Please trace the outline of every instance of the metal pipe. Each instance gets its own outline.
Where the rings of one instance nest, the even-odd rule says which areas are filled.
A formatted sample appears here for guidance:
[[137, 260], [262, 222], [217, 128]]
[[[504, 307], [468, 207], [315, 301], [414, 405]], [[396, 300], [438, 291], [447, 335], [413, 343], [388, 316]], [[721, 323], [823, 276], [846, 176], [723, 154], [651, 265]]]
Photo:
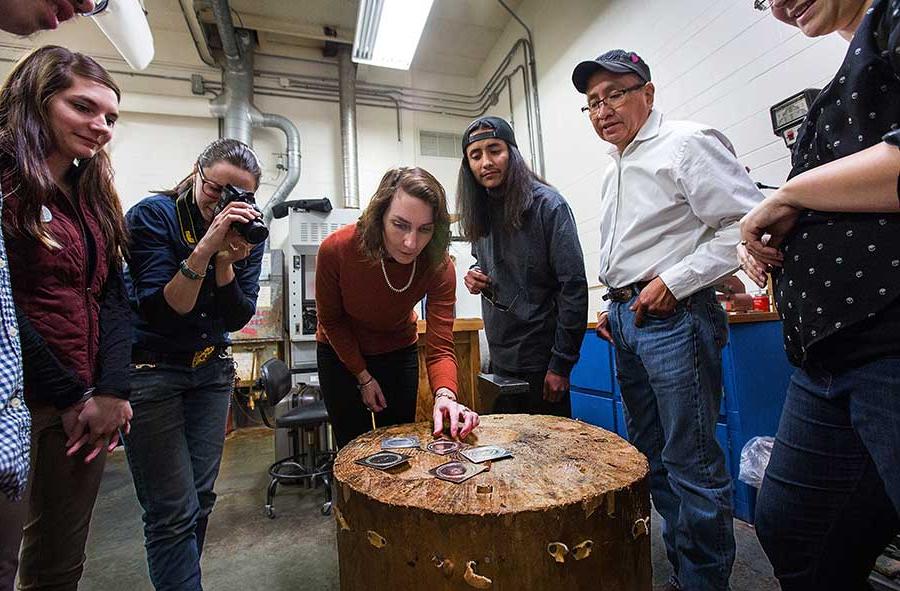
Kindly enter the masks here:
[[300, 135], [296, 126], [288, 119], [280, 115], [259, 112], [253, 104], [254, 73], [253, 69], [254, 47], [250, 31], [234, 29], [228, 0], [212, 0], [212, 7], [226, 60], [223, 70], [223, 91], [210, 104], [211, 113], [223, 119], [223, 137], [237, 139], [252, 147], [252, 127], [272, 127], [281, 130], [286, 136], [286, 161], [287, 175], [276, 188], [264, 209], [264, 222], [269, 223], [273, 217], [272, 211], [275, 206], [285, 201], [298, 182], [301, 170]]
[[259, 113], [253, 117], [253, 127], [267, 127], [279, 129], [283, 132], [286, 138], [286, 160], [287, 176], [276, 188], [263, 210], [265, 224], [270, 223], [273, 218], [273, 210], [274, 206], [283, 202], [289, 197], [290, 193], [299, 181], [301, 170], [301, 161], [300, 136], [299, 131], [292, 121], [280, 115], [268, 113]]
[[539, 97], [534, 50], [534, 46], [532, 33], [530, 29], [508, 5], [502, 0], [497, 0], [526, 31], [528, 37], [528, 41], [526, 45], [526, 59], [530, 69], [531, 81], [534, 103], [534, 115], [536, 142], [539, 161], [539, 175], [545, 177], [545, 166], [543, 148]]
[[[240, 51], [235, 36], [235, 29], [228, 0], [211, 0], [211, 5], [225, 56], [228, 61], [240, 62]], [[240, 65], [236, 63], [233, 65]]]
[[[193, 0], [179, 0], [179, 4], [186, 24], [188, 28], [199, 57], [208, 66], [213, 67], [217, 66], [209, 52], [209, 48], [202, 44], [199, 39], [203, 36], [199, 22], [192, 7], [190, 9], [185, 4]], [[189, 16], [189, 12], [193, 15], [193, 19]]]
[[339, 95], [341, 138], [344, 188], [344, 207], [358, 209], [360, 205], [359, 199], [358, 154], [356, 108], [356, 66], [351, 59], [351, 48], [347, 46], [339, 47]]
[[[405, 95], [432, 100], [437, 98], [446, 102], [471, 103], [481, 104], [486, 97], [490, 95], [492, 87], [496, 84], [498, 78], [509, 64], [515, 52], [522, 46], [524, 55], [527, 59], [524, 48], [527, 43], [526, 39], [520, 38], [513, 45], [480, 91], [476, 95], [471, 95], [434, 90], [406, 88], [394, 85], [366, 82], [357, 82], [357, 89], [381, 89], [401, 93]], [[303, 58], [296, 58], [259, 53], [270, 57], [274, 57], [288, 61], [311, 62], [322, 65], [340, 65]], [[334, 79], [300, 74], [290, 74], [289, 78], [323, 81], [334, 81]], [[258, 70], [256, 75], [280, 78], [286, 77], [284, 73], [270, 70]], [[446, 97], [457, 97], [461, 100]]]
[[223, 92], [211, 102], [211, 113], [223, 120], [222, 137], [237, 139], [252, 146], [251, 113], [256, 110], [252, 105], [253, 83], [253, 41], [249, 32], [245, 30], [238, 31], [234, 29], [228, 0], [212, 0], [212, 6], [225, 57], [222, 77], [223, 81]]
[[[285, 91], [285, 89], [261, 89], [255, 94], [262, 96], [300, 100], [307, 100], [317, 102], [331, 103], [333, 104], [339, 102], [339, 98], [333, 93], [317, 93], [313, 91], [300, 92], [294, 91]], [[427, 113], [462, 118], [468, 120], [472, 118], [471, 116], [454, 113], [415, 108], [403, 107], [407, 111]], [[359, 100], [356, 105], [361, 106], [395, 110], [395, 106], [387, 103], [382, 103], [368, 102], [364, 100]]]

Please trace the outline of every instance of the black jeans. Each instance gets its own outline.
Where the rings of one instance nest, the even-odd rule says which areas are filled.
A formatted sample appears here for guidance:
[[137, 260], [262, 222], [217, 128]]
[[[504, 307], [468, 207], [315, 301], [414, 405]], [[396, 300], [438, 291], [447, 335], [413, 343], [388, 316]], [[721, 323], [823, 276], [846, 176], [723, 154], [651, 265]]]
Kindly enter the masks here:
[[791, 379], [773, 451], [763, 480], [756, 511], [757, 534], [784, 591], [853, 591], [870, 589], [866, 579], [878, 555], [900, 528], [897, 512], [900, 502], [900, 359], [885, 358], [842, 373], [797, 370]]
[[538, 372], [518, 372], [492, 366], [492, 372], [500, 376], [519, 379], [529, 383], [529, 391], [524, 393], [504, 395], [497, 398], [494, 405], [493, 413], [516, 414], [535, 414], [548, 415], [571, 418], [571, 405], [569, 392], [565, 393], [559, 402], [550, 402], [543, 399], [543, 388], [546, 371]]
[[[343, 364], [332, 347], [322, 343], [317, 343], [318, 372], [321, 390], [338, 447], [342, 447], [361, 434], [371, 430], [370, 412], [363, 403], [357, 387], [358, 380]], [[380, 355], [365, 356], [366, 368], [380, 386], [387, 404], [386, 408], [375, 415], [377, 427], [414, 422], [415, 417], [418, 383], [418, 356], [416, 344], [401, 349]]]

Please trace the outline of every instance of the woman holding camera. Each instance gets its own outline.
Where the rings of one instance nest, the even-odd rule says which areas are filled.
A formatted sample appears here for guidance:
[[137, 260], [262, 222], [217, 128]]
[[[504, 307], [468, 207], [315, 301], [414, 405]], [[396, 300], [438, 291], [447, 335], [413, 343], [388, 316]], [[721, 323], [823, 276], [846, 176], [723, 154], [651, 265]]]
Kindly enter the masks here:
[[252, 199], [261, 175], [259, 161], [250, 147], [234, 139], [220, 139], [210, 144], [199, 156], [192, 172], [171, 190], [147, 197], [130, 210], [126, 217], [131, 239], [128, 262], [136, 317], [131, 376], [134, 417], [130, 434], [126, 438], [126, 451], [139, 501], [142, 506], [150, 578], [157, 590], [201, 590], [199, 561], [208, 519], [216, 498], [213, 489], [223, 449], [227, 412], [235, 374], [228, 333], [240, 329], [254, 316], [264, 244], [247, 241], [264, 240], [266, 233]]
[[444, 189], [430, 173], [420, 168], [396, 168], [387, 172], [357, 224], [345, 226], [326, 238], [319, 249], [316, 268], [317, 358], [321, 389], [339, 447], [372, 428], [370, 412], [377, 416], [379, 426], [412, 422], [415, 418], [418, 379], [417, 332], [415, 306], [426, 297], [426, 366], [434, 397], [434, 435], [442, 432], [444, 418], [449, 419], [451, 436], [464, 438], [479, 424], [479, 415], [456, 401], [457, 369], [453, 336], [456, 277], [449, 255], [450, 223]]

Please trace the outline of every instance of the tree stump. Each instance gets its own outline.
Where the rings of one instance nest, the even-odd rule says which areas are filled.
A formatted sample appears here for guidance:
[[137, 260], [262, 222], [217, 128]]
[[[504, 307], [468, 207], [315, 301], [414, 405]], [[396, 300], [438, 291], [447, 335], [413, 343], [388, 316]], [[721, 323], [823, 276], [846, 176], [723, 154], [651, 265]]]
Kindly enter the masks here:
[[[647, 591], [651, 589], [648, 464], [644, 456], [617, 435], [582, 422], [557, 417], [524, 415], [492, 415], [482, 417], [481, 426], [464, 442], [469, 445], [499, 444], [515, 457], [493, 462], [489, 470], [458, 484], [435, 479], [427, 471], [457, 457], [435, 455], [423, 449], [431, 439], [431, 424], [419, 423], [382, 428], [358, 437], [339, 452], [334, 466], [335, 506], [341, 591], [371, 590], [412, 591], [487, 589], [504, 591], [576, 590], [609, 591]], [[396, 450], [412, 456], [407, 465], [385, 472], [355, 464], [356, 460], [379, 451], [382, 437], [417, 434], [422, 450]]]

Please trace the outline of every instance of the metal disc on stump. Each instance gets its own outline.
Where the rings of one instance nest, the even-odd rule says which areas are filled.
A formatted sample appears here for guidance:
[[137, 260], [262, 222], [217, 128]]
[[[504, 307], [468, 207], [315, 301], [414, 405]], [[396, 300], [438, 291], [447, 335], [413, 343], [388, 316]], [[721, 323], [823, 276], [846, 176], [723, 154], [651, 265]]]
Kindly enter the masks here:
[[[468, 445], [496, 444], [510, 451], [514, 457], [493, 462], [489, 469], [459, 484], [436, 479], [428, 471], [459, 456], [440, 456], [423, 450], [432, 437], [430, 423], [420, 423], [383, 428], [360, 436], [341, 450], [334, 465], [335, 503], [341, 591], [489, 589], [507, 591], [546, 590], [646, 591], [651, 588], [648, 462], [635, 448], [613, 433], [573, 420], [549, 416], [493, 415], [481, 417], [481, 426], [464, 442]], [[408, 463], [387, 472], [359, 465], [355, 461], [379, 451], [382, 438], [414, 434], [421, 440], [422, 450], [397, 450], [412, 456]]]

